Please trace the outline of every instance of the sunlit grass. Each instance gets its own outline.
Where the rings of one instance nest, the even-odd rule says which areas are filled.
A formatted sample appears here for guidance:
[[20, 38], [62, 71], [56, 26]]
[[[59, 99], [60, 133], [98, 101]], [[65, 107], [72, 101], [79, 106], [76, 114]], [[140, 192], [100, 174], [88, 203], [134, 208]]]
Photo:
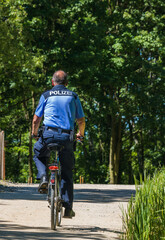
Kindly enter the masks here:
[[123, 240], [158, 240], [165, 239], [165, 170], [163, 170], [159, 173], [157, 172], [152, 179], [149, 177], [145, 177], [144, 183], [141, 178], [139, 185], [136, 181], [136, 196], [131, 198], [130, 202], [129, 202], [127, 211], [123, 211], [123, 222], [124, 234], [122, 237]]

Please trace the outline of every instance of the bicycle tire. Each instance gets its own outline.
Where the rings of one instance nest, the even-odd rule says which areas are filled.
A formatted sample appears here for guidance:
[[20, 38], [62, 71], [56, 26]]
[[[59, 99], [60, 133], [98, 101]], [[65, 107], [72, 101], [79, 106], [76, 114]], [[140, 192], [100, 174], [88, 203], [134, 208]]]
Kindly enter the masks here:
[[56, 198], [57, 200], [56, 195], [57, 197], [56, 185], [52, 185], [51, 188], [51, 229], [54, 230], [56, 229], [57, 221], [57, 209]]
[[58, 191], [57, 195], [58, 193], [58, 200], [57, 215], [57, 226], [61, 226], [62, 213], [62, 209], [61, 194], [60, 187], [59, 183], [60, 185], [59, 179], [58, 177], [57, 181]]

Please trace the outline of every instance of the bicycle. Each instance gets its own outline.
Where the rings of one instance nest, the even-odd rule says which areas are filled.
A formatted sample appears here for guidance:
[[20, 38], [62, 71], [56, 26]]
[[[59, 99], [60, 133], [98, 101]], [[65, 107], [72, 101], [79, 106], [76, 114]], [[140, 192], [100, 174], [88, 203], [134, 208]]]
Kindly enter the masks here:
[[50, 176], [48, 186], [48, 201], [51, 213], [51, 228], [52, 230], [56, 230], [56, 226], [60, 226], [61, 224], [62, 212], [62, 208], [61, 189], [61, 171], [59, 157], [59, 153], [63, 146], [61, 146], [56, 143], [49, 143], [47, 146], [47, 147], [50, 151], [55, 153], [55, 157], [53, 161], [53, 163], [48, 165], [48, 169], [50, 170]]

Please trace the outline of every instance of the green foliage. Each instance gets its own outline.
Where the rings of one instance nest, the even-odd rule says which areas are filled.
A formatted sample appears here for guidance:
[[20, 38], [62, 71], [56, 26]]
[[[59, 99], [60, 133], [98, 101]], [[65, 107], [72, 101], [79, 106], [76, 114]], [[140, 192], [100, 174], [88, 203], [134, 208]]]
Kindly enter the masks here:
[[123, 239], [132, 240], [132, 239], [137, 240], [149, 240], [147, 239], [153, 240], [157, 239], [159, 240], [165, 237], [165, 192], [165, 170], [163, 169], [159, 172], [155, 173], [153, 178], [147, 177], [145, 178], [144, 183], [141, 178], [140, 185], [136, 181], [136, 196], [131, 198], [128, 207], [128, 211], [123, 214], [123, 218], [124, 232]]
[[[77, 149], [75, 153], [75, 157], [76, 161], [75, 160], [74, 177], [74, 181], [79, 184], [79, 178], [81, 175], [84, 179], [84, 183], [95, 183], [97, 184], [109, 182], [107, 181], [108, 165], [108, 156], [105, 160], [105, 153], [101, 157], [101, 152], [99, 152], [99, 149], [96, 145], [94, 149], [95, 140], [91, 142], [86, 141], [85, 139], [84, 142], [82, 146], [81, 147], [78, 143], [77, 145]], [[84, 156], [85, 154], [86, 158], [85, 160]]]

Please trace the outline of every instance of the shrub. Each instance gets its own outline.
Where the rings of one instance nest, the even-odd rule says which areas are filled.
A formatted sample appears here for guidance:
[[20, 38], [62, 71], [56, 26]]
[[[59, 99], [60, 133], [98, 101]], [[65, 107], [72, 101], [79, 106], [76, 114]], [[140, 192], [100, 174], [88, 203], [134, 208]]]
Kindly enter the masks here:
[[140, 186], [136, 183], [136, 196], [131, 198], [129, 202], [127, 211], [123, 211], [123, 221], [124, 233], [121, 239], [132, 240], [158, 240], [165, 239], [165, 171], [164, 169], [159, 173], [155, 173], [153, 178], [147, 177], [144, 181], [140, 180]]

